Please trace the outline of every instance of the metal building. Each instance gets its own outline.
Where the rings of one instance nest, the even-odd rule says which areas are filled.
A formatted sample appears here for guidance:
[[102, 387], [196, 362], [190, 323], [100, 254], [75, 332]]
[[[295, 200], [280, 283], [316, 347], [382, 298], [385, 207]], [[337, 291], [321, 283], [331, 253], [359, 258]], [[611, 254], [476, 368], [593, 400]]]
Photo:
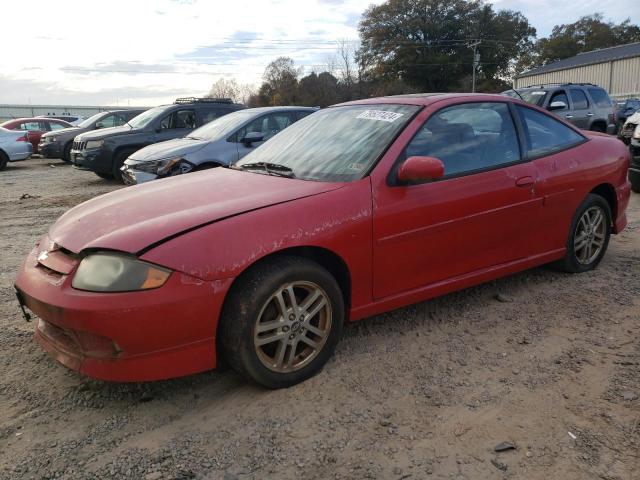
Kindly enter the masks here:
[[22, 105], [0, 104], [0, 122], [11, 119], [30, 117], [35, 117], [45, 115], [51, 116], [68, 114], [77, 115], [86, 118], [103, 111], [116, 110], [121, 110], [129, 108], [143, 108], [141, 107], [105, 106], [82, 106], [60, 105]]
[[596, 84], [606, 89], [612, 98], [619, 99], [634, 97], [640, 98], [640, 42], [581, 53], [575, 56], [532, 69], [515, 77], [514, 88], [519, 88], [534, 85], [554, 83], [579, 83], [583, 82]]

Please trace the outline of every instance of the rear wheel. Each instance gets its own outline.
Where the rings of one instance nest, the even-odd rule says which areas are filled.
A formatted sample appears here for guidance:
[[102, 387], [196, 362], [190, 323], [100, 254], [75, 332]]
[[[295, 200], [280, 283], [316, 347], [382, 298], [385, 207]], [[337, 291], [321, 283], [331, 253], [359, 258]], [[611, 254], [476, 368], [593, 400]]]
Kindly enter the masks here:
[[606, 126], [602, 125], [603, 124], [596, 123], [591, 126], [590, 130], [593, 131], [602, 133], [606, 133]]
[[9, 159], [7, 155], [4, 152], [0, 151], [0, 171], [6, 169]]
[[64, 147], [62, 156], [62, 160], [65, 162], [70, 163], [71, 161], [71, 156], [72, 142], [68, 142]]
[[561, 261], [560, 265], [563, 270], [572, 273], [580, 273], [594, 269], [602, 259], [608, 246], [611, 230], [611, 213], [608, 203], [600, 195], [589, 194], [579, 207], [574, 215], [566, 248], [566, 255]]
[[318, 373], [333, 353], [341, 332], [344, 319], [344, 305], [341, 291], [332, 275], [317, 263], [301, 258], [289, 256], [281, 256], [251, 269], [233, 288], [225, 304], [219, 330], [219, 340], [222, 353], [230, 366], [247, 378], [267, 388], [281, 388], [294, 385]]

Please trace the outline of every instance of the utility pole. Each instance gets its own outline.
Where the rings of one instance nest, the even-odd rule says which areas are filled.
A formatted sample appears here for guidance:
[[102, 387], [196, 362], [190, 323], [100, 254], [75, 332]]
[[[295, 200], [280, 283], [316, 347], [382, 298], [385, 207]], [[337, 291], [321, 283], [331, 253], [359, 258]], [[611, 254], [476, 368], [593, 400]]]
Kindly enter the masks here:
[[481, 44], [481, 40], [476, 40], [476, 41], [468, 45], [469, 48], [473, 48], [472, 81], [472, 93], [475, 93], [476, 81], [476, 70], [480, 63], [480, 55], [477, 51], [477, 47]]

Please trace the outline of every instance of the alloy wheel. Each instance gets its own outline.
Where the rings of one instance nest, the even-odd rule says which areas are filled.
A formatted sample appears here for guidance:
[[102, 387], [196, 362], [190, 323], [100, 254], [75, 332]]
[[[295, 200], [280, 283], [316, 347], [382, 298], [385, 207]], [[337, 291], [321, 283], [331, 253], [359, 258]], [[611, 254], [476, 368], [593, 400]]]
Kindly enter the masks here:
[[574, 253], [578, 262], [583, 265], [588, 265], [597, 259], [604, 245], [606, 237], [606, 215], [603, 209], [599, 206], [592, 206], [585, 211], [578, 222], [574, 234]]
[[262, 364], [270, 370], [280, 373], [287, 373], [299, 370], [310, 363], [322, 350], [330, 334], [332, 321], [332, 311], [330, 299], [324, 290], [317, 284], [305, 280], [284, 284], [267, 300], [261, 309], [253, 330], [253, 340], [255, 351]]

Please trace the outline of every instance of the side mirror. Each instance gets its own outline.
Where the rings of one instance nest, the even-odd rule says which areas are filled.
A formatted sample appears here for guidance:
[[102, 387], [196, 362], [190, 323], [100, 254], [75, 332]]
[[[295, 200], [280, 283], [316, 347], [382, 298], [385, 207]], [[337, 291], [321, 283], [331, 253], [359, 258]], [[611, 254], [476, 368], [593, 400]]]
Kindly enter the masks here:
[[104, 124], [102, 122], [98, 122], [97, 124], [96, 122], [95, 129], [99, 129], [104, 128]]
[[444, 165], [440, 159], [434, 157], [416, 156], [407, 158], [398, 170], [398, 179], [404, 182], [417, 181], [425, 181], [438, 179], [444, 177]]
[[259, 142], [263, 140], [264, 136], [261, 132], [248, 132], [242, 140], [242, 142], [246, 147], [250, 147], [254, 142]]
[[548, 108], [549, 111], [560, 110], [565, 109], [567, 108], [567, 104], [565, 102], [561, 101], [554, 101], [553, 103], [552, 101]]

